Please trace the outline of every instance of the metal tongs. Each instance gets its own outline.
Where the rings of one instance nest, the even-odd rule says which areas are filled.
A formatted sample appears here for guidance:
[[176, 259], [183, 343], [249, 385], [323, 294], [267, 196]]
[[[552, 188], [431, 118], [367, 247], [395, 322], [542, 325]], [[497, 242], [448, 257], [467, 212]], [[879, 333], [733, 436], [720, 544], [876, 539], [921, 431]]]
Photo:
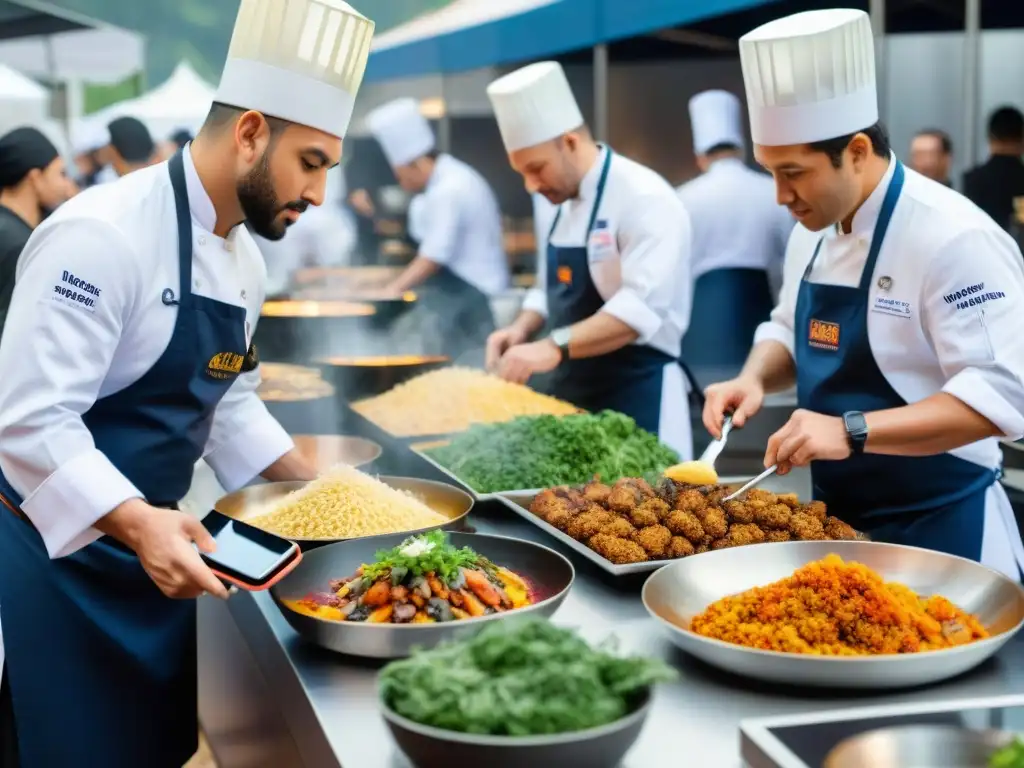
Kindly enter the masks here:
[[709, 443], [705, 450], [700, 457], [699, 461], [711, 467], [714, 467], [715, 462], [726, 446], [726, 442], [733, 425], [733, 418], [732, 414], [727, 414], [724, 419], [720, 438]]
[[756, 477], [749, 481], [734, 492], [722, 500], [723, 502], [733, 500], [760, 484], [764, 480], [778, 471], [778, 465], [774, 464]]

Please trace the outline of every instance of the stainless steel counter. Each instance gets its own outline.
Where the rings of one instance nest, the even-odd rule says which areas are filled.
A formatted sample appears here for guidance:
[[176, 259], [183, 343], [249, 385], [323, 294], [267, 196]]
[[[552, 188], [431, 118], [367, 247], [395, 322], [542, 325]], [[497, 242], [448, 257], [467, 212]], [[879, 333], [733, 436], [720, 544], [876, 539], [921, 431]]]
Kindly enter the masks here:
[[[363, 768], [409, 768], [390, 738], [376, 705], [375, 676], [380, 664], [343, 657], [305, 644], [291, 629], [267, 595], [238, 594], [225, 603], [206, 598], [200, 601], [200, 708], [202, 724], [222, 768], [283, 768], [293, 766]], [[644, 732], [624, 763], [625, 768], [650, 768], [680, 761], [703, 768], [740, 768], [739, 723], [744, 719], [859, 706], [948, 700], [1024, 692], [1024, 641], [1013, 643], [994, 661], [956, 681], [924, 690], [878, 696], [767, 688], [714, 671], [678, 653], [647, 616], [639, 598], [640, 580], [614, 583], [588, 562], [563, 549], [577, 568], [577, 582], [554, 620], [561, 625], [578, 627], [587, 638], [596, 641], [615, 633], [623, 650], [663, 657], [680, 671], [680, 680], [660, 689]], [[560, 548], [540, 531], [497, 505], [481, 505], [471, 519], [479, 531], [535, 540]], [[778, 480], [776, 487], [808, 494], [806, 473]]]

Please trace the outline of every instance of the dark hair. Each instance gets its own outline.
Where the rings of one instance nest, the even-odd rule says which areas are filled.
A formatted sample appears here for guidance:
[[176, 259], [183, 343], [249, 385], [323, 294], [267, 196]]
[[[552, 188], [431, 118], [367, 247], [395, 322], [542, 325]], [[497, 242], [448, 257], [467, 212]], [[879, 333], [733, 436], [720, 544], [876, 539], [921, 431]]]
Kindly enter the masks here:
[[889, 158], [891, 151], [891, 147], [888, 134], [882, 123], [878, 122], [868, 128], [835, 138], [810, 143], [809, 146], [812, 151], [825, 153], [829, 158], [833, 166], [838, 169], [842, 166], [843, 153], [853, 138], [859, 133], [863, 133], [870, 139], [874, 154], [883, 158]]
[[946, 132], [939, 129], [928, 128], [918, 131], [914, 137], [932, 137], [938, 140], [941, 145], [942, 152], [948, 155], [953, 153], [953, 146], [951, 138]]
[[426, 153], [425, 158], [436, 161], [440, 157], [441, 151], [435, 148]]
[[730, 142], [722, 142], [714, 145], [702, 153], [707, 156], [715, 155], [719, 153], [740, 151], [741, 147]]
[[1000, 141], [1024, 141], [1024, 116], [1017, 108], [1010, 106], [1005, 106], [995, 110], [990, 116], [988, 124], [988, 135], [991, 140]]
[[[236, 121], [247, 110], [242, 108], [228, 105], [214, 101], [200, 132], [217, 131]], [[264, 114], [265, 119], [269, 127], [272, 139], [276, 139], [291, 123], [285, 120]]]

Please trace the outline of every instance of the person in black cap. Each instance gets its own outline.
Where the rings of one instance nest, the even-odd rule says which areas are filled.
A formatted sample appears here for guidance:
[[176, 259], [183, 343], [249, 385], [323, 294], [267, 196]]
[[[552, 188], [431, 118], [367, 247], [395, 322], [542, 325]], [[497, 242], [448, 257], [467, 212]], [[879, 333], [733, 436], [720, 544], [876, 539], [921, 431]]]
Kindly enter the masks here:
[[153, 164], [156, 147], [149, 131], [141, 121], [132, 117], [122, 117], [115, 120], [108, 125], [110, 136], [110, 146], [112, 150], [112, 164], [118, 175], [122, 177], [131, 172]]
[[35, 128], [24, 127], [16, 129], [0, 137], [0, 330], [5, 321], [13, 290], [17, 260], [31, 233], [49, 213], [74, 193], [72, 183], [65, 173], [64, 161], [50, 140]]

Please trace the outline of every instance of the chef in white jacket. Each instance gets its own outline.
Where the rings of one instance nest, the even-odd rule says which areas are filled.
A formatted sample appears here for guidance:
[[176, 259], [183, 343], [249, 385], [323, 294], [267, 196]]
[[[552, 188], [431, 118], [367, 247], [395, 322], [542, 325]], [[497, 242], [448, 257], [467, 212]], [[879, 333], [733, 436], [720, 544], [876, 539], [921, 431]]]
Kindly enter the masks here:
[[1000, 438], [1024, 436], [1024, 275], [1018, 246], [987, 215], [959, 194], [904, 167], [894, 156], [878, 119], [873, 37], [866, 13], [844, 9], [800, 13], [762, 26], [739, 40], [756, 158], [774, 175], [779, 198], [799, 220], [788, 245], [782, 294], [769, 322], [759, 327], [754, 346], [739, 378], [709, 387], [703, 420], [711, 432], [718, 435], [724, 411], [733, 410], [739, 426], [759, 410], [765, 393], [797, 384], [798, 410], [769, 441], [764, 465], [811, 466], [815, 495], [838, 516], [876, 540], [924, 547], [966, 557], [1019, 579], [1024, 549], [1008, 498], [1000, 483]]
[[[251, 341], [264, 293], [262, 258], [242, 221], [267, 238], [280, 238], [306, 207], [322, 202], [327, 169], [337, 163], [368, 53], [374, 24], [338, 0], [311, 0], [298, 9], [290, 0], [243, 0], [213, 108], [195, 142], [171, 159], [75, 197], [35, 230], [19, 261], [14, 296], [0, 348], [0, 601], [5, 656], [0, 713], [4, 765], [74, 768], [84, 765], [180, 768], [197, 749], [195, 598], [204, 591], [226, 598], [226, 590], [196, 550], [212, 551], [213, 540], [201, 523], [175, 508], [189, 488], [195, 463], [203, 454], [226, 489], [237, 489], [258, 474], [272, 480], [311, 479], [317, 474], [257, 397], [258, 357]], [[271, 37], [261, 31], [287, 12], [296, 14]]]
[[[586, 126], [561, 65], [543, 61], [520, 69], [490, 84], [488, 91], [512, 167], [523, 176], [528, 192], [542, 194], [558, 208], [545, 239], [547, 246], [535, 289], [531, 291], [518, 318], [509, 327], [494, 333], [488, 343], [488, 365], [510, 381], [525, 382], [535, 375], [553, 372], [552, 393], [590, 411], [612, 409], [625, 413], [687, 458], [692, 452], [686, 379], [679, 363], [680, 343], [688, 318], [690, 219], [671, 186], [659, 175], [595, 142]], [[530, 342], [546, 322], [553, 328], [549, 337]]]
[[756, 327], [769, 317], [781, 280], [784, 253], [794, 221], [788, 210], [777, 202], [771, 176], [750, 169], [744, 162], [745, 143], [740, 99], [725, 90], [710, 90], [695, 95], [689, 103], [694, 152], [702, 174], [677, 190], [690, 215], [693, 229], [692, 276], [694, 281], [691, 322], [683, 343], [683, 356], [690, 365], [701, 368], [711, 367], [739, 369], [750, 349]]
[[504, 249], [500, 207], [491, 186], [474, 168], [450, 155], [437, 152], [433, 130], [413, 98], [394, 100], [370, 112], [366, 121], [404, 190], [416, 196], [409, 212], [410, 231], [418, 244], [416, 257], [388, 287], [395, 295], [411, 290], [417, 293], [419, 305], [437, 322], [432, 332], [443, 342], [443, 351], [453, 359], [469, 351], [482, 350], [494, 323], [488, 297], [504, 292], [510, 284], [510, 271]]

